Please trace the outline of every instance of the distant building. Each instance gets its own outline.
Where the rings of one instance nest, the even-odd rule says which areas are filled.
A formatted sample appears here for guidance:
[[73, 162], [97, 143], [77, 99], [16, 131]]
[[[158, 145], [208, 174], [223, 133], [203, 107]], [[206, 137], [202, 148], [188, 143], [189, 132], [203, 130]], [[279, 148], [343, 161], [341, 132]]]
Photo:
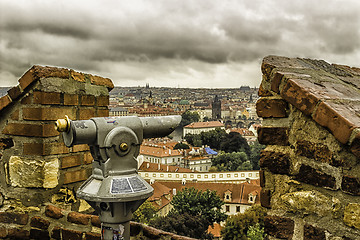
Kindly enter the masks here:
[[225, 129], [225, 128], [224, 124], [218, 121], [210, 121], [208, 122], [194, 122], [188, 125], [183, 128], [183, 136], [186, 136], [186, 134], [200, 134], [201, 132], [205, 132], [213, 130], [217, 129], [215, 128]]
[[121, 107], [112, 107], [114, 108], [110, 108], [109, 115], [110, 116], [128, 116], [129, 114], [128, 109]]
[[218, 97], [218, 95], [215, 95], [215, 98], [213, 102], [212, 103], [212, 119], [215, 120], [221, 119], [221, 102]]
[[179, 150], [175, 150], [165, 147], [167, 146], [145, 145], [141, 145], [140, 148], [140, 153], [138, 158], [140, 162], [141, 161], [153, 163], [173, 165], [179, 165], [183, 158], [182, 154]]

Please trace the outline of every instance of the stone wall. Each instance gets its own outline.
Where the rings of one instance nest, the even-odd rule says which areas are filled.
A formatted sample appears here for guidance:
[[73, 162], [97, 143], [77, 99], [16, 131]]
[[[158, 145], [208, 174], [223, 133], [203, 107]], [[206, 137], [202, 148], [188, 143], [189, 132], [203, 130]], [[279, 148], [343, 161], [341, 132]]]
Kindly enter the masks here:
[[360, 69], [339, 65], [330, 64], [322, 60], [300, 59], [270, 56], [263, 59], [262, 65], [263, 79], [259, 91], [260, 98], [256, 105], [258, 115], [264, 119], [263, 125], [258, 131], [258, 138], [260, 143], [267, 145], [266, 149], [262, 152], [260, 162], [261, 170], [260, 174], [262, 190], [261, 195], [262, 206], [269, 208], [268, 216], [265, 221], [265, 231], [270, 239], [360, 239], [360, 106]]

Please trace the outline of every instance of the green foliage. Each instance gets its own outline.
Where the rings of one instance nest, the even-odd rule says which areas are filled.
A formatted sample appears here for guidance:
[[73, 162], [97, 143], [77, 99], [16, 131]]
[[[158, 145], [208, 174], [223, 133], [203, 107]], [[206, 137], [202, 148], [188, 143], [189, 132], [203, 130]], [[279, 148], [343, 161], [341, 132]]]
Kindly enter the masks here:
[[249, 240], [263, 240], [265, 235], [263, 226], [262, 228], [258, 222], [255, 226], [249, 226], [249, 228], [247, 232], [247, 236]]
[[199, 114], [196, 112], [192, 112], [188, 110], [182, 114], [182, 119], [180, 123], [180, 127], [181, 125], [182, 127], [187, 125], [193, 122], [198, 122], [200, 118]]
[[203, 119], [203, 122], [206, 122], [210, 120], [209, 117], [205, 116]]
[[207, 145], [211, 148], [216, 149], [220, 149], [221, 142], [225, 139], [227, 134], [224, 129], [219, 128], [215, 128], [217, 129], [206, 132], [201, 132], [200, 136], [201, 136], [202, 143], [203, 145]]
[[[224, 240], [248, 240], [247, 235], [251, 225], [256, 227], [256, 224], [259, 224], [259, 231], [263, 231], [264, 223], [264, 218], [266, 215], [266, 209], [258, 205], [255, 205], [244, 212], [227, 218], [225, 226], [221, 232]], [[250, 235], [255, 234], [257, 237], [257, 230], [253, 228], [249, 233]]]
[[245, 138], [242, 137], [239, 133], [235, 132], [230, 132], [229, 134], [225, 135], [225, 137], [222, 141], [220, 145], [220, 150], [224, 151], [228, 153], [237, 152], [245, 152], [249, 157], [250, 153], [250, 148]]
[[212, 166], [215, 166], [218, 170], [219, 171], [232, 171], [247, 170], [251, 170], [252, 166], [245, 152], [240, 152], [224, 153], [222, 152], [216, 157], [212, 160]]
[[174, 147], [173, 149], [175, 150], [176, 149], [189, 149], [190, 148], [189, 145], [188, 145], [184, 143], [177, 143]]
[[157, 211], [157, 210], [152, 204], [152, 203], [147, 200], [133, 213], [133, 219], [134, 221], [146, 224], [149, 224], [150, 220], [154, 218]]
[[267, 146], [263, 145], [262, 145], [257, 141], [250, 147], [251, 151], [249, 158], [250, 161], [252, 165], [254, 170], [258, 170], [260, 169], [259, 165], [260, 155], [262, 150]]
[[226, 220], [226, 215], [221, 212], [221, 208], [224, 203], [215, 191], [206, 190], [202, 192], [192, 187], [193, 188], [185, 188], [184, 190], [180, 191], [173, 197], [172, 204], [174, 208], [167, 216], [158, 218], [150, 223], [151, 225], [160, 229], [182, 235], [200, 239], [211, 239], [211, 236], [207, 232], [208, 226], [213, 224], [215, 222], [220, 222]]

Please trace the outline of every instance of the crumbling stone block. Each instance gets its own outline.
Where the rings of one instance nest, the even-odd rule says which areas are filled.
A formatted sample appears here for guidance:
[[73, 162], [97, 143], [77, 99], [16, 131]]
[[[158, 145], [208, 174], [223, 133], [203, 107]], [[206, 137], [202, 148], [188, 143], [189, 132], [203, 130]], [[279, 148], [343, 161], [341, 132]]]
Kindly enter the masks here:
[[345, 224], [351, 227], [356, 227], [354, 228], [360, 229], [360, 204], [354, 203], [349, 203], [345, 208], [344, 212], [344, 216], [343, 220]]
[[292, 239], [292, 238], [294, 231], [294, 222], [292, 219], [283, 217], [269, 215], [265, 217], [264, 224], [265, 233], [271, 236], [282, 239]]
[[286, 153], [283, 153], [271, 151], [262, 151], [260, 157], [260, 167], [269, 169], [271, 172], [279, 174], [289, 174], [290, 168], [290, 155]]

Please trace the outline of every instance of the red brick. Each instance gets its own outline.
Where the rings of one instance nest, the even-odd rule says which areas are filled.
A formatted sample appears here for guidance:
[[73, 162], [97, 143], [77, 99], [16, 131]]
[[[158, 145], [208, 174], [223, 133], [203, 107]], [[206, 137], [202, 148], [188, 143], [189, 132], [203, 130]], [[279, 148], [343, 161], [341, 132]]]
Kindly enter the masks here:
[[299, 173], [294, 177], [298, 180], [302, 182], [316, 186], [328, 188], [335, 190], [337, 188], [336, 185], [336, 181], [335, 177], [332, 176], [322, 172], [319, 170], [315, 169], [310, 166], [304, 165], [303, 164], [300, 168]]
[[8, 229], [8, 235], [7, 237], [11, 239], [29, 239], [30, 235], [30, 232], [26, 230], [15, 228], [12, 228]]
[[54, 142], [55, 143], [46, 143], [45, 146], [44, 151], [44, 155], [52, 155], [65, 154], [70, 152], [69, 148], [65, 146], [63, 142], [58, 143]]
[[105, 78], [97, 76], [92, 75], [88, 75], [91, 81], [91, 84], [103, 86], [105, 86], [110, 90], [114, 88], [114, 85], [110, 78]]
[[9, 96], [7, 95], [0, 97], [0, 110], [1, 110], [7, 106], [12, 102]]
[[85, 234], [85, 240], [101, 240], [101, 234], [88, 232], [86, 233]]
[[96, 114], [97, 117], [109, 117], [109, 109], [97, 109]]
[[309, 82], [304, 80], [294, 79], [289, 79], [281, 92], [281, 96], [287, 101], [296, 107], [304, 113], [308, 115], [310, 115], [314, 110], [319, 100], [318, 96], [314, 95], [310, 89], [314, 87], [315, 84]]
[[3, 223], [13, 223], [21, 225], [26, 225], [28, 222], [29, 217], [28, 214], [24, 214], [11, 212], [0, 212], [0, 222]]
[[84, 164], [87, 164], [85, 165], [90, 164], [93, 162], [93, 158], [90, 152], [88, 152], [84, 154]]
[[355, 177], [344, 175], [342, 181], [342, 186], [341, 186], [343, 191], [353, 195], [360, 196], [360, 179]]
[[90, 150], [88, 145], [86, 144], [80, 144], [78, 145], [74, 145], [72, 148], [71, 152], [77, 152], [88, 151]]
[[64, 94], [64, 105], [74, 105], [74, 106], [79, 104], [79, 100], [78, 95]]
[[83, 233], [79, 231], [67, 229], [62, 229], [62, 240], [82, 240], [82, 237]]
[[30, 94], [26, 94], [21, 100], [21, 104], [25, 105], [30, 104], [32, 104], [32, 96], [31, 98]]
[[35, 70], [35, 75], [39, 78], [58, 78], [69, 79], [69, 70], [65, 68], [51, 67], [47, 66], [43, 67], [44, 66], [34, 66]]
[[83, 95], [79, 97], [81, 98], [80, 99], [81, 105], [88, 106], [94, 106], [95, 104], [95, 96], [91, 95]]
[[100, 106], [108, 106], [109, 104], [109, 96], [105, 96], [101, 95], [100, 97], [99, 95], [96, 99], [97, 104], [95, 105]]
[[24, 143], [23, 146], [23, 154], [26, 155], [44, 155], [45, 150], [45, 144], [41, 143]]
[[280, 99], [266, 98], [260, 98], [256, 103], [256, 111], [258, 116], [264, 118], [274, 117], [275, 118], [282, 118], [287, 117], [288, 113], [287, 115], [288, 108], [287, 104], [284, 100]]
[[49, 221], [38, 216], [33, 216], [35, 217], [32, 217], [30, 222], [30, 226], [33, 227], [45, 230], [47, 230], [50, 225], [50, 222]]
[[9, 90], [8, 89], [8, 94], [11, 99], [14, 100], [18, 98], [18, 97], [22, 95], [23, 91], [21, 89], [19, 85], [18, 85], [14, 87]]
[[90, 175], [86, 169], [81, 169], [81, 170], [66, 172], [64, 174], [64, 184], [67, 184], [82, 181], [86, 180]]
[[360, 121], [360, 117], [356, 113], [356, 109], [360, 108], [360, 106], [352, 106], [352, 104], [345, 104], [337, 102], [323, 102], [319, 104], [319, 105], [314, 115], [313, 114], [313, 119], [322, 126], [326, 127], [332, 132], [336, 139], [340, 141], [341, 143], [345, 144], [347, 143], [354, 128], [356, 128], [355, 124], [359, 125]]
[[333, 165], [333, 155], [332, 153], [327, 146], [323, 144], [310, 142], [305, 140], [301, 140], [296, 142], [296, 154], [310, 158], [320, 162], [327, 163]]
[[64, 154], [69, 153], [69, 148], [64, 145], [64, 143], [52, 142], [48, 142], [50, 143], [24, 143], [23, 146], [23, 154], [26, 155], [53, 155]]
[[67, 217], [67, 221], [72, 223], [84, 225], [88, 225], [91, 215], [83, 214], [76, 212], [70, 212]]
[[358, 133], [352, 143], [350, 149], [353, 154], [359, 159], [360, 159], [360, 133]]
[[93, 108], [81, 108], [79, 111], [79, 119], [81, 120], [85, 120], [95, 117], [95, 109]]
[[258, 140], [260, 144], [269, 145], [280, 145], [284, 146], [289, 145], [288, 139], [289, 129], [290, 128], [284, 127], [262, 127], [258, 128]]
[[294, 225], [295, 227], [294, 221], [289, 218], [280, 217], [276, 216], [271, 216], [267, 215], [269, 216], [265, 216], [264, 223], [264, 229], [265, 233], [271, 236], [282, 239], [292, 239], [292, 238], [294, 231]]
[[73, 80], [74, 79], [75, 81], [84, 82], [85, 82], [85, 75], [83, 73], [77, 72], [73, 70], [70, 70], [70, 74]]
[[265, 187], [265, 171], [263, 170], [259, 170], [259, 175], [260, 185], [261, 187]]
[[23, 119], [26, 120], [55, 120], [66, 117], [65, 116], [65, 115], [69, 116], [70, 119], [76, 119], [76, 109], [71, 107], [52, 107], [48, 108], [23, 108]]
[[56, 105], [60, 105], [61, 103], [61, 94], [56, 92], [45, 92], [35, 91], [33, 94], [33, 103], [38, 104], [45, 104]]
[[92, 215], [91, 218], [91, 224], [96, 227], [100, 227], [99, 228], [101, 227], [101, 220], [100, 222], [99, 216]]
[[315, 227], [308, 224], [305, 224], [304, 227], [304, 240], [322, 240], [326, 239], [326, 237], [324, 229], [318, 228]]
[[53, 124], [34, 124], [14, 123], [10, 123], [3, 129], [3, 134], [10, 135], [22, 136], [41, 137], [47, 137], [58, 136], [59, 134], [55, 129]]
[[51, 218], [58, 219], [62, 218], [65, 215], [63, 214], [61, 209], [52, 205], [47, 205], [45, 209], [45, 215]]
[[61, 160], [61, 167], [62, 169], [72, 167], [81, 165], [81, 160], [80, 155], [69, 155], [71, 156], [62, 157]]
[[47, 230], [31, 229], [30, 230], [30, 237], [31, 239], [42, 240], [50, 240], [49, 232]]
[[61, 240], [61, 232], [62, 228], [56, 227], [58, 226], [55, 226], [52, 231], [51, 236], [51, 238], [58, 240]]
[[19, 84], [24, 91], [32, 82], [33, 82], [39, 79], [34, 73], [35, 73], [35, 66], [34, 66], [26, 72], [19, 80]]
[[11, 117], [12, 120], [19, 120], [19, 110], [17, 110], [13, 112], [10, 117]]
[[270, 171], [277, 174], [289, 174], [290, 170], [290, 156], [291, 155], [278, 152], [268, 151], [262, 151], [260, 155], [260, 159], [259, 164], [261, 168], [266, 168]]

